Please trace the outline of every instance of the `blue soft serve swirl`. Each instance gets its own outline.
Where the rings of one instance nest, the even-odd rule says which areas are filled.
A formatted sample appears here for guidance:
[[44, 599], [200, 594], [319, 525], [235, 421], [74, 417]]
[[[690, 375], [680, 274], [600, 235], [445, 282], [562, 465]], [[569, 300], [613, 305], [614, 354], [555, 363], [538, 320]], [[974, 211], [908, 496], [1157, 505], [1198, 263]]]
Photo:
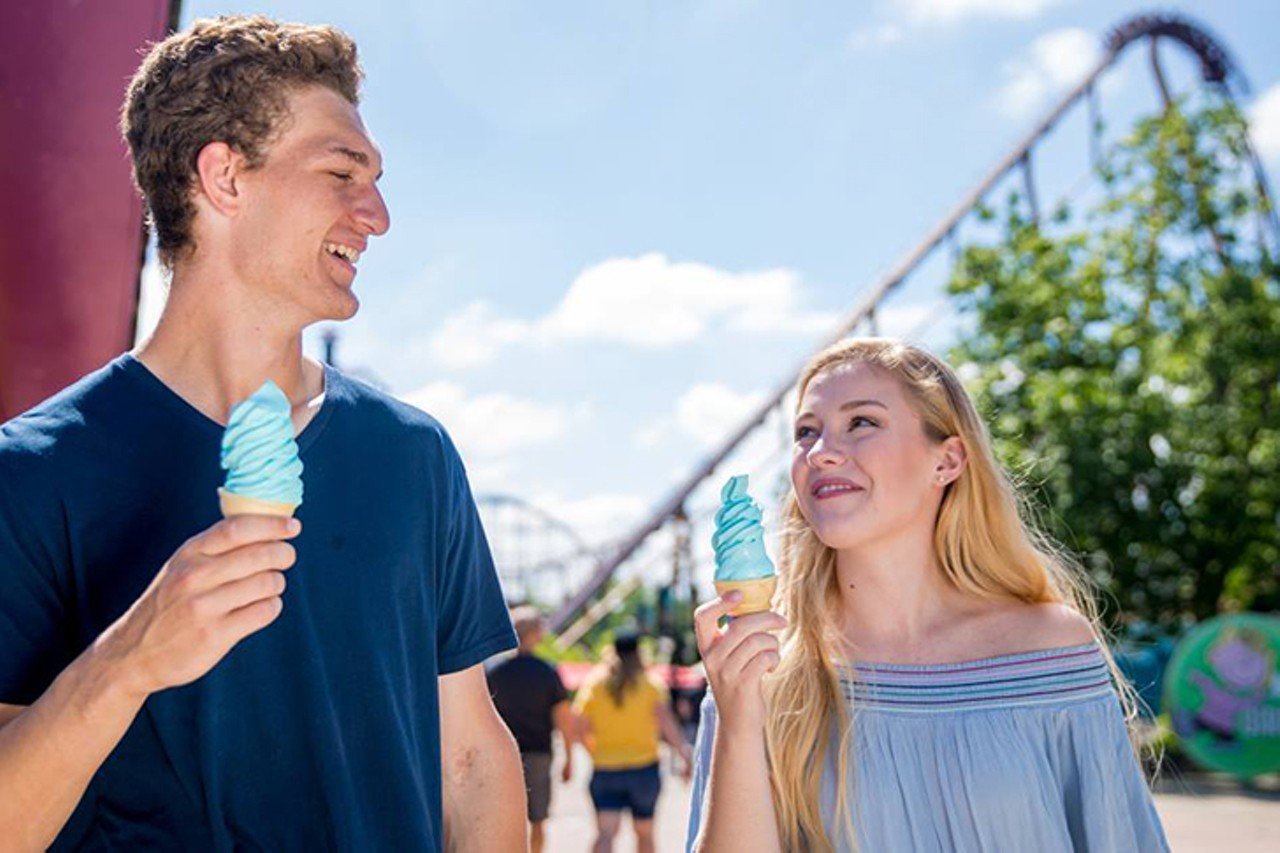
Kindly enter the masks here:
[[775, 574], [774, 567], [765, 551], [763, 543], [764, 532], [761, 523], [761, 511], [747, 493], [747, 475], [739, 475], [731, 478], [722, 489], [721, 498], [722, 504], [715, 517], [716, 529], [712, 537], [716, 564], [715, 581], [743, 581], [768, 577]]
[[221, 465], [227, 472], [224, 488], [231, 493], [262, 500], [299, 505], [302, 501], [303, 489], [301, 477], [303, 466], [299, 458], [299, 449], [295, 439], [289, 400], [277, 385], [268, 379], [253, 395], [233, 407], [221, 444]]

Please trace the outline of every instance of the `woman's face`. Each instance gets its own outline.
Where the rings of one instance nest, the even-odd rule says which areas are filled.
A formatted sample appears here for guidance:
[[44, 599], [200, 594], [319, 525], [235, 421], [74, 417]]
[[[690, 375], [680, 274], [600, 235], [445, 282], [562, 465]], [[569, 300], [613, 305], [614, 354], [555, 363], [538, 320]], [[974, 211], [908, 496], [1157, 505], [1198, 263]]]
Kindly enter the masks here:
[[795, 424], [791, 478], [802, 514], [824, 544], [835, 549], [853, 549], [898, 538], [908, 531], [932, 531], [944, 485], [952, 481], [963, 466], [963, 443], [956, 437], [937, 444], [926, 438], [921, 421], [896, 378], [864, 362], [834, 365], [815, 376], [806, 389]]

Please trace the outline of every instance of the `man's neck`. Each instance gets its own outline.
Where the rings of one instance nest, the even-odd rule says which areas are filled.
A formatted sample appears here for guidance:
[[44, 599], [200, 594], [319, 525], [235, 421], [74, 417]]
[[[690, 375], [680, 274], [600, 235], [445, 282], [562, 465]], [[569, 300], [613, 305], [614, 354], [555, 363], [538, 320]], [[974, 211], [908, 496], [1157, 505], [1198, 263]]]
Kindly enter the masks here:
[[324, 390], [323, 367], [302, 356], [301, 327], [284, 327], [271, 321], [282, 313], [277, 307], [257, 304], [248, 288], [220, 281], [195, 269], [177, 269], [165, 308], [153, 335], [134, 351], [135, 357], [181, 398], [216, 422], [225, 424], [233, 406], [256, 391], [267, 378], [273, 380], [291, 401], [299, 432], [312, 415]]

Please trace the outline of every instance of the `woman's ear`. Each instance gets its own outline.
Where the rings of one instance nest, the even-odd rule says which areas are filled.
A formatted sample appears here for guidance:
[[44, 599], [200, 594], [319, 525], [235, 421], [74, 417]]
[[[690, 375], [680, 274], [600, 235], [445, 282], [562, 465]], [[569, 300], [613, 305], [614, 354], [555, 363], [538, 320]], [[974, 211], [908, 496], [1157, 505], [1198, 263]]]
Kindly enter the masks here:
[[940, 486], [945, 486], [955, 481], [963, 472], [967, 463], [967, 455], [963, 440], [958, 436], [950, 436], [941, 443], [939, 456], [935, 464], [934, 477], [935, 483]]

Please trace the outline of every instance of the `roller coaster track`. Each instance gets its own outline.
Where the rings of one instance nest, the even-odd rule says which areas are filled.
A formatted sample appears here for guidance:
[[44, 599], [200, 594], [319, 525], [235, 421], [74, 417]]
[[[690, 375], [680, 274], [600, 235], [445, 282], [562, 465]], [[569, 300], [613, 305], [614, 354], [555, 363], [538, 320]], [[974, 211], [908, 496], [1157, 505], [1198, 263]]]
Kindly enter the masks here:
[[[1224, 96], [1234, 100], [1233, 88], [1246, 95], [1249, 86], [1223, 46], [1201, 26], [1182, 16], [1167, 14], [1144, 14], [1127, 19], [1107, 33], [1102, 57], [1083, 79], [1052, 108], [1017, 145], [894, 266], [874, 286], [820, 349], [846, 338], [874, 314], [876, 307], [901, 285], [938, 248], [1012, 170], [1023, 168], [1033, 217], [1037, 215], [1030, 153], [1071, 109], [1087, 99], [1091, 110], [1096, 110], [1095, 85], [1129, 47], [1144, 41], [1149, 45], [1152, 71], [1166, 107], [1171, 99], [1159, 58], [1158, 44], [1164, 40], [1181, 46], [1199, 60], [1201, 78], [1209, 85], [1219, 88]], [[596, 597], [618, 569], [657, 531], [683, 509], [689, 497], [782, 402], [804, 365], [800, 366], [712, 453], [641, 522], [611, 550], [588, 579], [550, 619], [550, 629], [557, 634]], [[1255, 152], [1249, 154], [1259, 195], [1270, 198], [1265, 173]], [[1269, 204], [1271, 236], [1280, 248], [1280, 224]]]

